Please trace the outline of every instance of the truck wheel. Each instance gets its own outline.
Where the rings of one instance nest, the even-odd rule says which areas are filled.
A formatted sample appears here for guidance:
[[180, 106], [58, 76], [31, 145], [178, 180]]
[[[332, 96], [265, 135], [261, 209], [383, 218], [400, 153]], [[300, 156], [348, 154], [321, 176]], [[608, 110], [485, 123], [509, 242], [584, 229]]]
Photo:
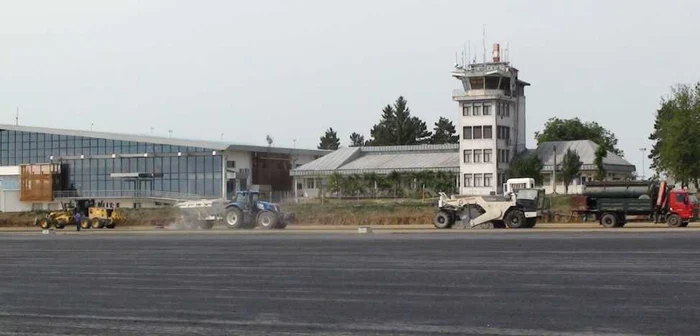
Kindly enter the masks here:
[[91, 228], [96, 229], [101, 229], [103, 226], [103, 222], [98, 218], [92, 218], [91, 221]]
[[277, 217], [276, 215], [269, 211], [264, 211], [257, 215], [257, 222], [260, 227], [266, 229], [273, 229], [277, 227], [277, 221], [278, 223]]
[[454, 223], [453, 217], [449, 213], [444, 211], [439, 211], [436, 215], [434, 219], [434, 224], [436, 228], [441, 229], [447, 229], [452, 227]]
[[243, 227], [244, 221], [243, 214], [241, 210], [235, 207], [232, 207], [228, 209], [227, 208], [224, 218], [225, 223], [228, 228], [233, 229], [239, 229]]
[[110, 218], [111, 219], [107, 219], [105, 223], [105, 227], [108, 229], [114, 229], [116, 226], [116, 224], [114, 220]]
[[90, 220], [88, 218], [84, 217], [82, 217], [80, 222], [79, 224], [81, 228], [82, 229], [86, 229], [90, 228]]
[[51, 226], [50, 221], [46, 218], [43, 218], [39, 219], [38, 225], [43, 229], [49, 229]]
[[524, 213], [519, 210], [513, 210], [508, 213], [504, 219], [505, 223], [509, 228], [516, 229], [523, 228], [527, 228], [526, 218]]
[[690, 224], [689, 223], [688, 221], [684, 221], [684, 223], [683, 221], [681, 227], [686, 227]]
[[603, 227], [608, 228], [614, 228], [618, 226], [618, 220], [616, 216], [614, 214], [606, 213], [600, 219], [600, 223]]
[[667, 223], [668, 227], [674, 227], [672, 228], [682, 227], [682, 224], [683, 222], [679, 215], [673, 214], [667, 218]]

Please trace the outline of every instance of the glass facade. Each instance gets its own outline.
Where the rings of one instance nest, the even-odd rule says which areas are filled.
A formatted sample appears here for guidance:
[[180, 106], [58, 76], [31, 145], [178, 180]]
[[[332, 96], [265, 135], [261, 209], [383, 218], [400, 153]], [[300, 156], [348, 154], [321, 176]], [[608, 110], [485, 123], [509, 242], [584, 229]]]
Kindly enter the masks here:
[[[222, 155], [217, 151], [213, 154], [214, 149], [105, 139], [4, 130], [0, 130], [0, 166], [13, 166], [21, 164], [60, 163], [65, 165], [62, 171], [69, 190], [86, 191], [128, 191], [137, 188], [158, 191], [218, 197], [222, 195]], [[147, 182], [142, 182], [138, 187], [134, 182], [125, 181], [111, 177], [111, 173], [154, 173], [164, 175]]]

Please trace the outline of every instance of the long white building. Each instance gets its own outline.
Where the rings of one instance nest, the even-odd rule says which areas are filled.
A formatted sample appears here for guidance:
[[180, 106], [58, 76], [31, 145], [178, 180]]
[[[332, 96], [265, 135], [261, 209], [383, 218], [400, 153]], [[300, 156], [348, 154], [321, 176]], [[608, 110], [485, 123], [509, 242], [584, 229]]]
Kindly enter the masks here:
[[487, 195], [493, 193], [500, 193], [508, 166], [514, 155], [526, 149], [526, 112], [525, 87], [531, 84], [518, 79], [518, 70], [500, 59], [498, 44], [495, 44], [492, 62], [457, 65], [451, 75], [461, 81], [464, 90], [453, 91], [453, 99], [459, 103], [460, 154], [460, 194]]

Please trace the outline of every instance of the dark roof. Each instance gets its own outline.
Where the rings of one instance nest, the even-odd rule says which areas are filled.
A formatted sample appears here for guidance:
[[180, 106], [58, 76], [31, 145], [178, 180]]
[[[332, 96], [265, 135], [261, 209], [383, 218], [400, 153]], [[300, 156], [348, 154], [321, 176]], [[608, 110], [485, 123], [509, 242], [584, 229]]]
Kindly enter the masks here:
[[262, 152], [268, 152], [283, 154], [288, 154], [292, 153], [310, 155], [325, 155], [331, 152], [326, 150], [306, 149], [298, 149], [279, 147], [271, 147], [248, 144], [233, 144], [222, 142], [199, 140], [138, 135], [118, 133], [64, 129], [0, 124], [0, 129], [6, 130], [52, 134], [57, 135], [74, 136], [123, 141], [141, 142], [168, 145], [205, 148], [215, 150], [241, 151]]

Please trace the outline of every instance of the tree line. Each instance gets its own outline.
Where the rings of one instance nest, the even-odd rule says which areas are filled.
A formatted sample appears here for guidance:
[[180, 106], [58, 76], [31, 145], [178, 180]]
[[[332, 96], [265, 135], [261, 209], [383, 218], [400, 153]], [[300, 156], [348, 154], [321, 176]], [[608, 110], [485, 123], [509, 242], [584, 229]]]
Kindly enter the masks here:
[[700, 179], [700, 140], [697, 136], [700, 132], [700, 82], [693, 85], [682, 84], [672, 87], [669, 95], [661, 99], [661, 106], [656, 112], [654, 127], [648, 139], [654, 141], [650, 152], [651, 166], [656, 172], [654, 179], [658, 179], [661, 174], [672, 177], [683, 186], [688, 186], [691, 182], [697, 186]]
[[[416, 116], [412, 115], [406, 99], [402, 95], [391, 105], [387, 105], [383, 109], [378, 123], [373, 126], [369, 132], [370, 137], [366, 139], [362, 133], [354, 132], [349, 135], [349, 147], [372, 146], [412, 145], [429, 144], [439, 144], [458, 143], [459, 139], [455, 126], [448, 118], [440, 117], [434, 125], [432, 131], [428, 130], [427, 123]], [[342, 146], [336, 130], [331, 127], [327, 129], [320, 139], [318, 149], [336, 150]]]

